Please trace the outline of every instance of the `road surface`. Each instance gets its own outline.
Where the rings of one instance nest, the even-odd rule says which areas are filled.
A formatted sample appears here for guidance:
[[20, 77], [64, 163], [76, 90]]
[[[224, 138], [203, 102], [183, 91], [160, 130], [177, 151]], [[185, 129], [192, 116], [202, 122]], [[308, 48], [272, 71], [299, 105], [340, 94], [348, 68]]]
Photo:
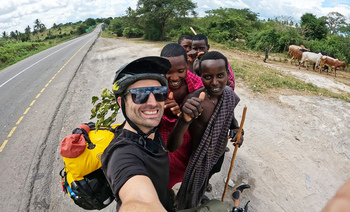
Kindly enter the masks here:
[[[57, 135], [60, 130], [54, 123], [55, 119], [59, 118], [57, 114], [63, 100], [66, 96], [68, 88], [77, 73], [77, 71], [86, 54], [98, 36], [100, 29], [98, 25], [94, 31], [86, 35], [71, 40], [34, 55], [5, 69], [0, 72], [0, 146], [0, 165], [1, 169], [0, 176], [1, 181], [0, 186], [0, 207], [2, 211], [28, 211], [33, 204], [40, 204], [44, 209], [50, 204], [44, 201], [36, 202], [37, 194], [48, 196], [47, 187], [51, 179], [52, 165], [55, 159], [53, 156], [57, 149], [57, 140], [51, 140], [50, 135]], [[35, 182], [40, 179], [44, 181], [38, 189]]]
[[[263, 94], [251, 92], [248, 86], [238, 79], [235, 91], [241, 98], [235, 113], [239, 122], [244, 106], [248, 107], [245, 123], [244, 145], [238, 150], [231, 178], [235, 186], [245, 183], [251, 184], [251, 189], [243, 191], [242, 205], [251, 200], [249, 211], [306, 211], [319, 211], [334, 194], [335, 192], [350, 176], [350, 130], [350, 103], [335, 99], [318, 96], [307, 96], [285, 90], [275, 91]], [[33, 105], [20, 123], [16, 125], [17, 120], [21, 117], [14, 117], [12, 124], [2, 128], [7, 130], [4, 139], [15, 125], [17, 128], [0, 154], [2, 184], [0, 188], [1, 199], [0, 207], [6, 211], [41, 211], [68, 212], [85, 211], [74, 204], [70, 198], [61, 191], [59, 172], [64, 166], [59, 151], [60, 141], [81, 123], [90, 121], [91, 97], [98, 95], [103, 88], [111, 88], [115, 72], [122, 65], [142, 56], [159, 55], [163, 45], [131, 42], [123, 39], [110, 39], [98, 38], [80, 65], [68, 69], [69, 64], [61, 71]], [[220, 199], [225, 184], [223, 180], [227, 174], [234, 147], [229, 145], [231, 151], [226, 154], [222, 171], [212, 177], [213, 191], [205, 194], [210, 198]], [[286, 64], [284, 70], [293, 74], [301, 73], [313, 83], [321, 75], [301, 70], [295, 70]], [[227, 51], [231, 65], [235, 65], [233, 58], [244, 60], [251, 57]], [[333, 77], [322, 74], [324, 86], [334, 83]], [[228, 195], [234, 190], [230, 187], [225, 198], [228, 208], [232, 207], [232, 201]], [[23, 103], [21, 115], [35, 97], [35, 93], [28, 102]], [[115, 211], [115, 202], [102, 211]], [[273, 67], [277, 65], [269, 61], [266, 65], [262, 61], [251, 61]], [[46, 82], [37, 86], [36, 95], [45, 86]], [[341, 88], [345, 90], [350, 89], [348, 85], [342, 84]], [[117, 123], [124, 119], [119, 113]], [[18, 94], [14, 92], [12, 100]], [[70, 79], [67, 75], [72, 75]]]

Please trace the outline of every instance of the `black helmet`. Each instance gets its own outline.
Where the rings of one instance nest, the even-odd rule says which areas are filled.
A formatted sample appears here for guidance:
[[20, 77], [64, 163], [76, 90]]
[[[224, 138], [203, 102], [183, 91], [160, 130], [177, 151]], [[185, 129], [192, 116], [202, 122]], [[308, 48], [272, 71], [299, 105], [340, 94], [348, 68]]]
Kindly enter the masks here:
[[168, 59], [162, 57], [154, 56], [149, 56], [147, 57], [142, 57], [120, 67], [115, 76], [113, 83], [113, 91], [116, 98], [123, 95], [128, 87], [132, 84], [139, 80], [149, 79], [153, 79], [159, 81], [162, 86], [167, 86], [167, 80], [165, 76], [171, 67], [171, 64]]
[[125, 105], [124, 98], [122, 97], [125, 93], [127, 88], [132, 84], [139, 80], [152, 79], [159, 81], [162, 86], [167, 86], [167, 80], [165, 76], [171, 67], [171, 64], [169, 60], [165, 58], [156, 56], [150, 56], [137, 59], [119, 68], [114, 79], [113, 84], [113, 90], [116, 100], [121, 95], [121, 107], [124, 117], [131, 127], [135, 129], [140, 136], [139, 142], [145, 144], [144, 140], [140, 138], [147, 138], [149, 135], [157, 130], [157, 126], [147, 134], [143, 133], [127, 116], [125, 110]]

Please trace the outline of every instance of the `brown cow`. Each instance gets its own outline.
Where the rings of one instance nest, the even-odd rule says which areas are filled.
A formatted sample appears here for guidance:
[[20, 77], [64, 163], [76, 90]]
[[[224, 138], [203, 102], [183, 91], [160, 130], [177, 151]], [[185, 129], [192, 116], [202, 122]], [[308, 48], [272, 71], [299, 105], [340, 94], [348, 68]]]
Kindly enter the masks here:
[[[289, 45], [289, 50], [287, 54], [288, 57], [289, 54], [293, 55], [292, 52], [293, 50], [297, 50], [302, 49], [310, 51], [310, 49], [307, 49], [305, 46], [301, 45], [300, 46], [294, 45]], [[294, 59], [293, 56], [292, 59]]]
[[[321, 70], [322, 72], [321, 68], [325, 65], [326, 65], [331, 68], [330, 69], [334, 68], [335, 76], [336, 78], [336, 70], [337, 68], [341, 68], [346, 69], [346, 63], [344, 61], [340, 61], [337, 59], [331, 58], [333, 57], [326, 56], [322, 56], [321, 59], [321, 65], [319, 69], [320, 73], [322, 73]], [[327, 73], [328, 75], [328, 71], [327, 69]]]
[[[298, 49], [293, 49], [292, 48], [291, 53], [293, 56], [291, 59], [291, 64], [292, 64], [293, 59], [295, 63], [297, 59], [298, 61], [301, 60], [303, 52]], [[295, 65], [297, 65], [296, 63]]]

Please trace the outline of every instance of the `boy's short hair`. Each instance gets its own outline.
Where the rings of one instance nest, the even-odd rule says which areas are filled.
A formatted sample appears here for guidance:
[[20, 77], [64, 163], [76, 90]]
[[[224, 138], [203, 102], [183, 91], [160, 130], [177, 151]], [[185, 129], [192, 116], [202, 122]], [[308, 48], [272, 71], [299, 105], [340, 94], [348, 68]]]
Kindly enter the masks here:
[[178, 44], [181, 44], [182, 40], [189, 39], [187, 40], [192, 40], [192, 37], [188, 35], [184, 35], [180, 36], [180, 38], [178, 40]]
[[197, 40], [205, 40], [205, 44], [208, 46], [209, 46], [207, 37], [203, 34], [198, 34], [194, 36], [193, 35], [192, 41]]
[[187, 55], [186, 51], [180, 44], [174, 43], [170, 43], [166, 45], [165, 45], [162, 50], [160, 56], [163, 57], [171, 57], [184, 56], [185, 61], [187, 62]]
[[202, 56], [199, 62], [199, 75], [201, 75], [201, 63], [206, 60], [216, 60], [221, 59], [225, 61], [225, 67], [227, 72], [229, 72], [228, 67], [228, 63], [227, 59], [222, 53], [215, 51], [211, 51], [209, 52], [208, 52]]

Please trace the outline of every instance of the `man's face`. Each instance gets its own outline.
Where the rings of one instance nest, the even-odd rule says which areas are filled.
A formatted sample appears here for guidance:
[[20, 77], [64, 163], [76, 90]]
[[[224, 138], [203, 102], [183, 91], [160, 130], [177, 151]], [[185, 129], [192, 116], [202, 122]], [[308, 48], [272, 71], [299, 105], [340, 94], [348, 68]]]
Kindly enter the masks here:
[[192, 49], [196, 51], [198, 55], [199, 52], [202, 52], [207, 53], [209, 50], [209, 45], [206, 45], [205, 40], [193, 40], [192, 43]]
[[185, 79], [187, 76], [187, 68], [188, 70], [187, 64], [183, 55], [179, 56], [173, 57], [167, 57], [167, 58], [170, 62], [172, 66], [171, 68], [166, 75], [167, 81], [168, 79], [168, 84], [169, 88], [173, 91], [178, 89], [182, 87], [181, 86], [185, 85]]
[[[162, 116], [164, 111], [164, 102], [157, 102], [154, 97], [153, 93], [150, 93], [149, 97], [146, 103], [142, 104], [135, 104], [132, 100], [131, 95], [129, 92], [125, 97], [125, 110], [128, 117], [135, 125], [139, 127], [139, 129], [146, 133], [147, 133], [155, 127], [159, 125]], [[127, 90], [134, 88], [149, 87], [154, 87], [161, 86], [160, 82], [156, 80], [140, 80], [129, 86]]]
[[190, 39], [183, 39], [180, 44], [186, 51], [186, 53], [190, 51], [192, 48], [192, 40]]
[[225, 61], [222, 59], [219, 59], [215, 60], [205, 60], [201, 62], [201, 77], [203, 84], [205, 87], [209, 95], [214, 96], [220, 96], [222, 93], [227, 83], [228, 78], [228, 74], [225, 65]]

